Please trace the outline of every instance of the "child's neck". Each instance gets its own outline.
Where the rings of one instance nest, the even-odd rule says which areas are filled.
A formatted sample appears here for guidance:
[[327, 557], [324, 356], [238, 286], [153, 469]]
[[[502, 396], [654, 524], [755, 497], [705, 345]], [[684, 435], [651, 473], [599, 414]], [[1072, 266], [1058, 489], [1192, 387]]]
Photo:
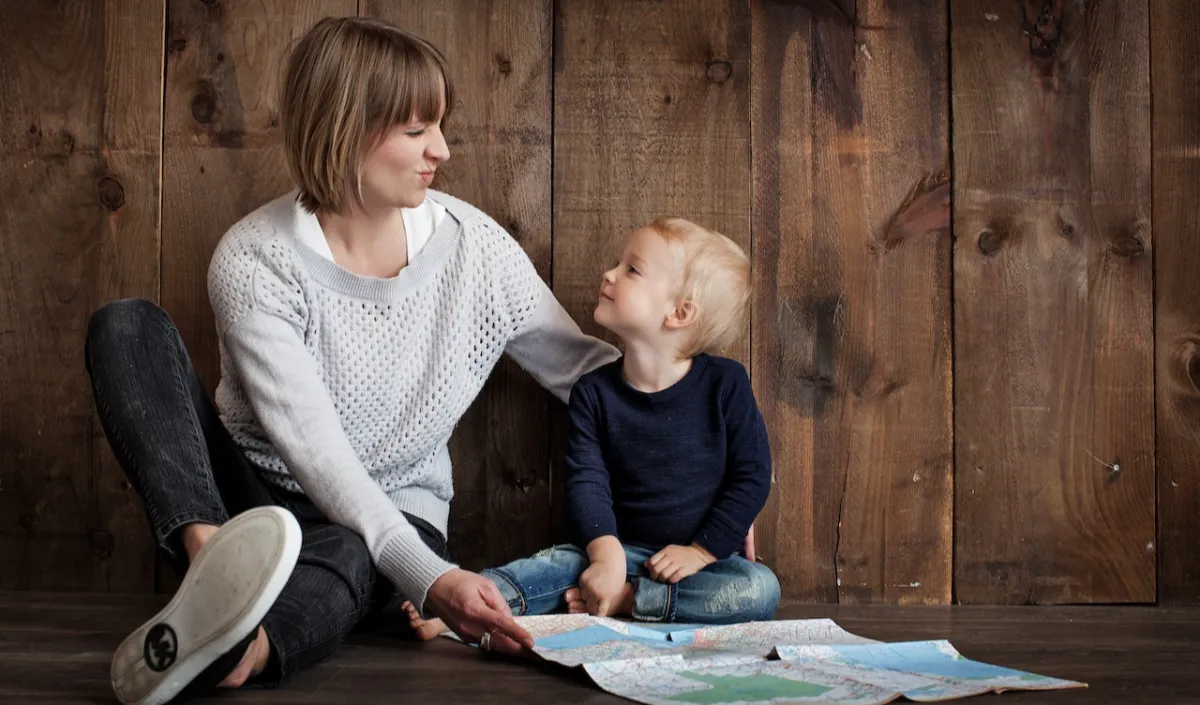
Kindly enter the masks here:
[[652, 346], [626, 341], [623, 363], [623, 376], [628, 384], [639, 391], [646, 393], [653, 393], [669, 388], [680, 380], [691, 370], [692, 358], [679, 358], [676, 350], [671, 346], [667, 349], [656, 349]]

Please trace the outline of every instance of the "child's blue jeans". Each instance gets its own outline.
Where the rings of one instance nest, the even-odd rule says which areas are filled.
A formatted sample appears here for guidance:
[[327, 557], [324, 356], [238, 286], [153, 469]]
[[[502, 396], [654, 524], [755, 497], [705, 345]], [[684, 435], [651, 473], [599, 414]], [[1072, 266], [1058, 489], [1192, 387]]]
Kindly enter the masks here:
[[[632, 617], [640, 621], [716, 624], [724, 624], [771, 619], [780, 599], [780, 588], [777, 578], [769, 568], [738, 556], [716, 561], [697, 573], [673, 585], [654, 581], [644, 564], [655, 552], [646, 549], [625, 545], [628, 579], [634, 586], [635, 602]], [[569, 589], [578, 586], [580, 576], [590, 563], [586, 553], [572, 545], [559, 545], [498, 568], [484, 570], [480, 573], [494, 582], [516, 615], [538, 615], [565, 611], [564, 593]]]

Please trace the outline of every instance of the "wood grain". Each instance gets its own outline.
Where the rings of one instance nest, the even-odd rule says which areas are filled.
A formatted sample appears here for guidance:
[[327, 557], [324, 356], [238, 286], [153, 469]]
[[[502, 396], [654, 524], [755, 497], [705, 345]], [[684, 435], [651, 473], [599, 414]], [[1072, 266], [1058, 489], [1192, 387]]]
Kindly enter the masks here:
[[818, 602], [944, 603], [950, 600], [952, 483], [951, 442], [948, 77], [945, 11], [874, 0], [857, 4], [857, 28], [826, 12], [813, 13], [795, 3], [766, 0], [753, 2], [754, 248], [756, 295], [753, 327], [755, 388], [771, 434], [777, 489], [757, 526], [760, 550], [779, 575], [787, 597]]
[[[572, 0], [558, 3], [556, 15], [554, 110], [554, 289], [560, 300], [587, 332], [618, 342], [592, 320], [601, 273], [615, 262], [628, 233], [662, 215], [679, 215], [730, 237], [749, 253], [749, 139], [750, 45], [748, 8], [738, 3], [679, 0], [649, 3], [626, 0]], [[750, 366], [748, 324], [747, 333], [727, 354]], [[555, 494], [556, 537], [564, 537], [560, 494]]]
[[996, 4], [985, 14], [970, 0], [952, 1], [954, 159], [956, 443], [955, 587], [963, 603], [1143, 602], [1155, 600], [1155, 510], [1152, 245], [1150, 233], [1150, 118], [1147, 2], [1094, 3], [1024, 1]]
[[[551, 160], [551, 69], [552, 9], [550, 0], [409, 0], [401, 3], [366, 0], [361, 13], [385, 19], [434, 43], [448, 59], [459, 98], [445, 128], [452, 157], [439, 170], [434, 186], [463, 199], [490, 215], [520, 243], [548, 282], [551, 274], [550, 182]], [[559, 403], [506, 357], [497, 367], [480, 396], [457, 427], [451, 446], [456, 494], [450, 521], [451, 554], [466, 567], [475, 569], [502, 564], [549, 545], [550, 447], [546, 431], [551, 405]]]
[[141, 506], [111, 453], [95, 413], [82, 355], [89, 315], [104, 302], [123, 297], [158, 298], [161, 109], [163, 13], [141, 1], [115, 0], [105, 3], [0, 3], [0, 104], [0, 238], [0, 427], [0, 589], [152, 590], [154, 556]]
[[1200, 65], [1200, 6], [1185, 0], [1157, 0], [1151, 4], [1150, 30], [1153, 106], [1153, 210], [1157, 301], [1156, 354], [1158, 494], [1159, 524], [1159, 599], [1168, 604], [1200, 604], [1200, 475], [1195, 467], [1200, 454], [1200, 287], [1195, 274], [1200, 270], [1200, 251], [1197, 247], [1200, 217], [1194, 202], [1200, 191], [1200, 88], [1196, 67]]

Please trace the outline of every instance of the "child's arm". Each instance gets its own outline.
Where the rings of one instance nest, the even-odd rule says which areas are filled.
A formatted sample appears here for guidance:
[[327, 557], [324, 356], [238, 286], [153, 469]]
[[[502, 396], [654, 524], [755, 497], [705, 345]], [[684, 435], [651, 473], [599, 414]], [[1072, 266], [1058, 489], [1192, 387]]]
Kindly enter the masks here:
[[694, 543], [705, 548], [718, 559], [727, 558], [744, 545], [747, 535], [757, 516], [765, 505], [770, 491], [772, 471], [768, 436], [764, 422], [756, 403], [748, 376], [739, 365], [724, 411], [727, 433], [727, 452], [726, 475], [722, 489], [694, 539]]
[[653, 580], [675, 584], [717, 560], [727, 558], [747, 543], [747, 536], [757, 515], [765, 504], [770, 489], [771, 465], [766, 429], [754, 399], [749, 380], [743, 368], [739, 367], [722, 409], [727, 431], [727, 452], [725, 481], [714, 503], [690, 546], [667, 546], [645, 562]]
[[602, 616], [607, 615], [626, 582], [626, 568], [624, 551], [617, 537], [616, 519], [612, 507], [610, 476], [604, 462], [600, 436], [600, 428], [595, 400], [587, 384], [577, 384], [572, 390], [568, 406], [569, 434], [566, 455], [565, 503], [569, 521], [575, 537], [587, 550], [590, 564], [580, 579], [581, 596], [593, 612]]

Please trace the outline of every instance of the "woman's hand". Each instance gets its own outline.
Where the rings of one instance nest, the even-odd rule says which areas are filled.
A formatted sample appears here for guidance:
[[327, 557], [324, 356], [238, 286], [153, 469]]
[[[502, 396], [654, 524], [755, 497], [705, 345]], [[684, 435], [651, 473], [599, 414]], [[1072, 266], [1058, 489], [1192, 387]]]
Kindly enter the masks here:
[[442, 619], [445, 624], [460, 637], [470, 642], [479, 643], [486, 632], [492, 632], [489, 650], [517, 656], [524, 649], [532, 649], [534, 644], [531, 635], [516, 623], [511, 614], [511, 610], [494, 583], [475, 573], [455, 568], [439, 577], [430, 588], [426, 597], [426, 604], [430, 612]]
[[708, 565], [716, 561], [715, 557], [704, 548], [696, 544], [688, 546], [669, 545], [646, 561], [645, 566], [649, 569], [651, 578], [658, 582], [674, 584], [698, 572]]
[[609, 616], [617, 611], [619, 600], [626, 584], [627, 574], [624, 560], [619, 561], [606, 561], [592, 562], [581, 575], [579, 581], [581, 599], [585, 602], [588, 613], [598, 616]]

